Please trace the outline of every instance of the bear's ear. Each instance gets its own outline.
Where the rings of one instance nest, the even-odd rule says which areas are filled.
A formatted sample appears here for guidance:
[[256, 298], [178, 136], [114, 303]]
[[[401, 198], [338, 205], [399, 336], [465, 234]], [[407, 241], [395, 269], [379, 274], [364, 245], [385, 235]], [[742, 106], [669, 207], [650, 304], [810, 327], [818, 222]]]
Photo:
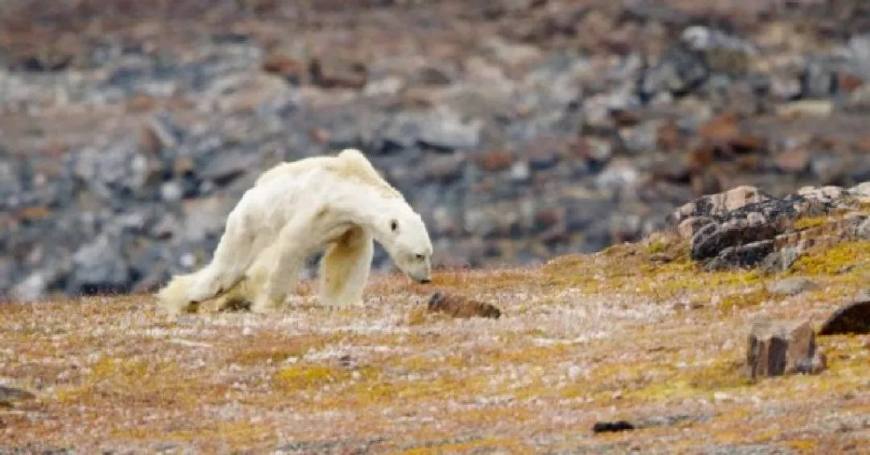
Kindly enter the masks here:
[[396, 232], [398, 229], [398, 221], [394, 219], [390, 221], [390, 228], [392, 232]]

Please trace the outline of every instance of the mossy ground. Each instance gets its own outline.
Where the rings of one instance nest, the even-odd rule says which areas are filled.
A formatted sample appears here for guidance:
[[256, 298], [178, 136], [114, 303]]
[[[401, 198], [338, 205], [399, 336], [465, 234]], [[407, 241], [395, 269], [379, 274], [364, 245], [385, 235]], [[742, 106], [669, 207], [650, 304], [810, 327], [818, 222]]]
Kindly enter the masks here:
[[[753, 318], [811, 318], [817, 326], [830, 312], [870, 282], [870, 242], [853, 242], [814, 251], [799, 260], [790, 274], [806, 276], [820, 286], [793, 297], [771, 296], [764, 287], [785, 275], [765, 275], [749, 270], [706, 273], [689, 260], [684, 245], [663, 236], [641, 245], [619, 245], [596, 255], [561, 257], [540, 268], [439, 272], [430, 286], [413, 285], [401, 277], [379, 276], [372, 281], [363, 307], [324, 308], [306, 291], [294, 307], [270, 316], [243, 313], [188, 314], [172, 322], [158, 312], [148, 295], [93, 298], [0, 306], [0, 381], [35, 392], [37, 399], [0, 411], [0, 450], [17, 447], [73, 447], [84, 453], [102, 449], [160, 450], [165, 448], [206, 452], [267, 451], [292, 443], [304, 451], [353, 451], [356, 443], [376, 453], [451, 453], [571, 451], [624, 451], [697, 452], [719, 445], [760, 444], [807, 453], [857, 450], [867, 441], [870, 410], [870, 339], [866, 336], [820, 337], [818, 343], [827, 354], [829, 369], [817, 376], [793, 376], [749, 382], [741, 372], [747, 332]], [[459, 320], [419, 311], [435, 288], [499, 305], [502, 318]], [[590, 430], [596, 420], [626, 419], [637, 422], [657, 418], [671, 419], [671, 423], [651, 425], [628, 433], [593, 435]]]

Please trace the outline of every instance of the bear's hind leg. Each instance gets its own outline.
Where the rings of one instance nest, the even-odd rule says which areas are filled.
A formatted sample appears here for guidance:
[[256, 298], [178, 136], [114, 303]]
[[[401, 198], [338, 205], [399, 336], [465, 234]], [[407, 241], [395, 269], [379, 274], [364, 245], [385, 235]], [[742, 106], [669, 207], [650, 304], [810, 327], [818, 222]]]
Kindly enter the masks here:
[[225, 231], [220, 240], [210, 263], [194, 275], [188, 294], [188, 300], [192, 302], [199, 302], [214, 297], [224, 291], [228, 290], [241, 280], [245, 271], [259, 251], [255, 242], [255, 236], [251, 230], [240, 222], [242, 215], [237, 209], [229, 214]]
[[369, 275], [374, 250], [372, 236], [362, 228], [354, 227], [349, 230], [336, 242], [329, 247], [321, 260], [319, 282], [321, 302], [326, 305], [353, 305], [362, 303], [363, 291]]

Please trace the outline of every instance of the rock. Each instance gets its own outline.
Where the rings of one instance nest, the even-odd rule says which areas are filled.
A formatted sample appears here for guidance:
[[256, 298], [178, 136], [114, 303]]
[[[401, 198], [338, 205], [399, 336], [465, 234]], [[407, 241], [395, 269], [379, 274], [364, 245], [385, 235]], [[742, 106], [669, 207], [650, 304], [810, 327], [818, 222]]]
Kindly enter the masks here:
[[448, 155], [440, 155], [428, 160], [425, 171], [428, 179], [442, 183], [450, 183], [461, 178], [466, 162], [464, 154], [459, 152]]
[[681, 221], [677, 227], [677, 231], [683, 239], [690, 239], [703, 227], [715, 222], [714, 218], [702, 216], [691, 216]]
[[[727, 248], [739, 246], [770, 239], [780, 232], [781, 228], [757, 213], [744, 219], [740, 218], [730, 220], [720, 223], [712, 223], [701, 228], [693, 237], [691, 255], [694, 260], [701, 260], [717, 256]], [[771, 251], [765, 251], [762, 256], [756, 258], [758, 262]], [[745, 262], [740, 265], [750, 265]]]
[[833, 103], [829, 100], [797, 100], [778, 106], [776, 110], [777, 115], [784, 118], [807, 117], [827, 117], [831, 115], [833, 111]]
[[837, 309], [822, 325], [818, 335], [828, 335], [853, 333], [858, 334], [865, 334], [870, 333], [870, 292], [865, 291], [859, 295], [857, 301], [845, 305]]
[[727, 213], [751, 204], [757, 203], [769, 200], [770, 196], [762, 192], [758, 188], [751, 186], [739, 186], [725, 192], [713, 195], [704, 196], [689, 203], [685, 204], [672, 213], [670, 217], [673, 223], [677, 224], [689, 217], [699, 217], [697, 216], [710, 217], [721, 216]]
[[801, 248], [795, 246], [789, 247], [787, 246], [771, 253], [761, 261], [759, 268], [766, 273], [779, 273], [787, 271], [791, 267], [801, 254]]
[[362, 63], [358, 62], [350, 62], [332, 58], [313, 58], [309, 64], [309, 70], [312, 82], [316, 85], [326, 89], [339, 88], [362, 89], [366, 84], [368, 77], [366, 66]]
[[777, 155], [774, 159], [776, 166], [782, 171], [788, 173], [799, 173], [808, 169], [810, 161], [810, 154], [806, 149], [800, 148], [786, 151]]
[[705, 264], [705, 269], [709, 271], [727, 269], [737, 267], [750, 267], [760, 263], [769, 255], [773, 252], [775, 246], [773, 240], [762, 240], [736, 246], [731, 246], [723, 249], [716, 254], [717, 255]]
[[515, 159], [512, 153], [502, 150], [496, 149], [498, 150], [492, 150], [485, 152], [478, 158], [477, 162], [481, 169], [491, 172], [498, 172], [510, 168]]
[[461, 296], [449, 295], [438, 292], [431, 296], [427, 307], [429, 312], [436, 312], [445, 313], [456, 318], [484, 317], [498, 319], [501, 315], [501, 311], [492, 305], [467, 299]]
[[792, 278], [781, 279], [767, 285], [766, 290], [772, 294], [779, 295], [792, 296], [817, 287], [815, 283], [808, 279], [803, 277], [790, 277]]
[[49, 284], [44, 274], [39, 271], [34, 271], [25, 279], [13, 287], [11, 291], [11, 296], [17, 300], [27, 302], [34, 301], [45, 295], [47, 289]]
[[257, 171], [257, 164], [259, 157], [241, 150], [234, 150], [212, 154], [197, 170], [197, 175], [204, 180], [210, 180], [220, 185], [228, 183], [234, 179], [249, 171]]
[[300, 84], [305, 74], [305, 66], [303, 62], [281, 54], [269, 54], [264, 60], [261, 67], [263, 71], [279, 76], [293, 84]]
[[826, 366], [825, 356], [816, 348], [815, 336], [809, 321], [789, 322], [758, 321], [753, 324], [750, 331], [747, 355], [747, 369], [750, 379], [796, 373], [815, 374], [821, 372]]
[[707, 67], [699, 53], [690, 50], [682, 46], [675, 46], [668, 50], [662, 57], [659, 63], [645, 73], [640, 84], [640, 91], [645, 97], [652, 98], [655, 94], [664, 92], [679, 95], [688, 93], [699, 86], [709, 75]]
[[478, 121], [463, 121], [458, 114], [448, 110], [442, 109], [427, 115], [420, 126], [418, 139], [421, 144], [438, 149], [450, 150], [475, 148], [479, 143], [482, 124]]
[[102, 233], [94, 240], [78, 249], [73, 256], [74, 265], [71, 286], [76, 293], [90, 294], [94, 293], [123, 291], [127, 289], [129, 285], [130, 272], [125, 259], [122, 254], [120, 239]]
[[629, 422], [624, 420], [617, 421], [606, 421], [596, 422], [593, 426], [592, 433], [598, 433], [617, 432], [633, 430], [635, 429], [635, 426]]
[[0, 385], [0, 407], [13, 407], [17, 402], [34, 399], [35, 395], [25, 390], [17, 388]]

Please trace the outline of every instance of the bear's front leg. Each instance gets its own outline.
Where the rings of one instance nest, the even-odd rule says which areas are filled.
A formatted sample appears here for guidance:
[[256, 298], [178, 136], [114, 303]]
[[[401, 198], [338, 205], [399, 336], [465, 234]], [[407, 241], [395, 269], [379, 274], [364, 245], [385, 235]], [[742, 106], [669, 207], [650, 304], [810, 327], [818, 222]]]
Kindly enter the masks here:
[[321, 260], [320, 271], [320, 287], [319, 291], [321, 303], [328, 306], [357, 305], [362, 305], [363, 299], [363, 293], [370, 271], [374, 248], [371, 234], [359, 226], [355, 226], [342, 235], [338, 240], [329, 247]]

